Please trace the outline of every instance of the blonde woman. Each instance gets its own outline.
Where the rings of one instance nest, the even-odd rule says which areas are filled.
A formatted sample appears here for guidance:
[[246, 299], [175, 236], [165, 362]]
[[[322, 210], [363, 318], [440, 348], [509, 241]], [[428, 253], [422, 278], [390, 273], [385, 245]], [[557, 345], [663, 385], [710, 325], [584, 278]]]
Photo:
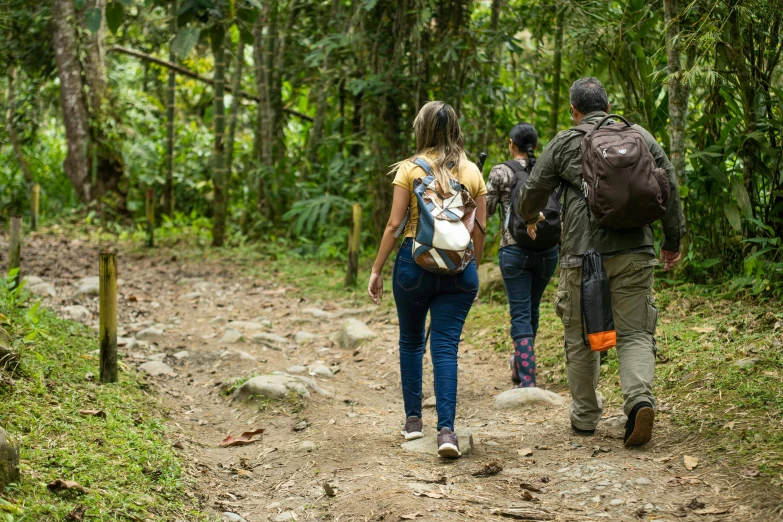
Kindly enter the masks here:
[[[463, 138], [456, 113], [450, 105], [436, 100], [423, 106], [413, 124], [416, 141], [416, 155], [394, 165], [394, 188], [392, 209], [369, 280], [368, 292], [374, 303], [379, 304], [383, 293], [382, 269], [396, 243], [396, 233], [408, 215], [403, 242], [395, 261], [392, 282], [399, 323], [400, 368], [406, 421], [401, 434], [408, 440], [423, 437], [422, 408], [422, 364], [425, 342], [425, 324], [428, 311], [431, 317], [431, 339], [430, 343], [438, 420], [438, 455], [453, 459], [462, 455], [454, 428], [457, 391], [457, 353], [463, 326], [478, 291], [478, 267], [484, 247], [484, 230], [486, 219], [486, 186], [478, 167], [468, 160], [464, 151]], [[425, 269], [414, 261], [412, 249], [418, 214], [417, 201], [413, 194], [414, 180], [424, 178], [428, 173], [414, 161], [425, 160], [436, 180], [439, 193], [446, 193], [453, 179], [466, 188], [476, 203], [475, 226], [472, 232], [474, 260], [469, 262], [464, 270], [456, 274], [439, 274]]]

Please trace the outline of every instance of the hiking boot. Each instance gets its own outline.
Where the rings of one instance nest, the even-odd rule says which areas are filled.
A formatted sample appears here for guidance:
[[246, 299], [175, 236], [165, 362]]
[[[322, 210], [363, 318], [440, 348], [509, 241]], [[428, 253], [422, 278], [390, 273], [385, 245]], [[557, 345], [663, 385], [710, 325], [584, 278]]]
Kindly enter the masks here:
[[521, 378], [518, 371], [517, 367], [515, 363], [516, 359], [515, 355], [512, 355], [509, 362], [511, 371], [511, 379], [515, 386], [521, 384]]
[[455, 432], [448, 428], [444, 427], [440, 431], [437, 438], [438, 448], [438, 454], [440, 457], [456, 459], [460, 457], [461, 453], [459, 450], [458, 438]]
[[571, 427], [574, 433], [581, 436], [585, 436], [586, 437], [595, 435], [595, 429], [589, 430], [582, 429], [575, 427], [572, 423]]
[[646, 401], [635, 405], [629, 415], [626, 424], [626, 430], [624, 438], [624, 446], [627, 448], [641, 446], [646, 444], [651, 441], [654, 421], [654, 411], [652, 405]]
[[406, 440], [412, 440], [417, 439], [423, 437], [423, 423], [421, 418], [412, 416], [407, 418], [406, 422], [403, 429], [401, 433]]
[[536, 387], [536, 368], [534, 348], [534, 338], [522, 338], [514, 341], [514, 355], [511, 363], [512, 367], [512, 380], [517, 387]]

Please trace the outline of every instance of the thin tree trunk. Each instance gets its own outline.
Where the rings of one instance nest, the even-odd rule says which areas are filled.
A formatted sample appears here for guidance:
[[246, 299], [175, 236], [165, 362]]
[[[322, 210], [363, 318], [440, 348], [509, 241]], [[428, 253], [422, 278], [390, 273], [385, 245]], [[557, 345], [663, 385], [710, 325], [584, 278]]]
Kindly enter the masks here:
[[331, 87], [332, 79], [328, 69], [328, 56], [325, 56], [323, 60], [321, 77], [322, 81], [317, 94], [316, 103], [316, 112], [313, 123], [311, 127], [308, 140], [306, 157], [309, 170], [313, 171], [318, 160], [318, 153], [323, 133], [323, 128], [326, 117], [328, 97], [329, 91]]
[[[167, 129], [166, 142], [165, 169], [166, 169], [162, 197], [162, 213], [167, 216], [172, 216], [174, 211], [174, 198], [173, 181], [174, 159], [175, 125], [175, 108], [176, 72], [173, 70], [169, 70], [168, 77], [166, 103], [167, 120], [166, 125]], [[170, 0], [170, 24], [169, 29], [172, 40], [177, 32], [177, 0]], [[176, 57], [170, 41], [169, 46], [169, 60], [175, 63]]]
[[64, 171], [74, 186], [78, 197], [84, 203], [91, 201], [92, 189], [90, 178], [90, 162], [87, 154], [90, 142], [89, 127], [89, 116], [82, 95], [83, 87], [76, 28], [71, 24], [75, 17], [74, 4], [73, 0], [53, 0], [52, 22], [53, 38], [58, 75], [60, 82], [60, 96], [68, 150], [64, 164]]
[[33, 183], [33, 178], [26, 159], [21, 149], [15, 126], [15, 114], [16, 110], [15, 93], [15, 86], [17, 74], [16, 66], [12, 66], [9, 70], [8, 77], [7, 106], [8, 104], [7, 115], [7, 128], [14, 155], [19, 165], [26, 183], [29, 185]]
[[[226, 162], [228, 183], [230, 184], [233, 161], [234, 141], [238, 117], [241, 106], [239, 96], [232, 96], [232, 102], [230, 108], [229, 130], [226, 140]], [[232, 92], [240, 92], [244, 63], [244, 42], [240, 35], [237, 50], [237, 58], [232, 80]]]
[[226, 223], [227, 215], [228, 190], [226, 179], [224, 156], [225, 146], [224, 136], [225, 128], [224, 86], [225, 78], [225, 35], [222, 28], [213, 29], [212, 46], [215, 64], [214, 81], [214, 115], [213, 184], [213, 238], [212, 245], [216, 247], [224, 246]]
[[564, 4], [557, 7], [555, 34], [553, 66], [552, 103], [550, 113], [550, 125], [549, 134], [551, 138], [557, 133], [560, 107], [561, 74], [562, 70], [562, 55], [564, 28], [565, 8]]
[[259, 16], [253, 30], [254, 38], [253, 50], [254, 54], [255, 76], [259, 100], [257, 107], [257, 117], [255, 139], [256, 158], [260, 167], [257, 182], [257, 209], [268, 221], [273, 218], [272, 208], [268, 201], [265, 183], [265, 178], [271, 168], [272, 162], [272, 141], [271, 134], [272, 122], [269, 95], [269, 84], [267, 64], [269, 39], [265, 40], [263, 32], [268, 14], [268, 7], [264, 17]]

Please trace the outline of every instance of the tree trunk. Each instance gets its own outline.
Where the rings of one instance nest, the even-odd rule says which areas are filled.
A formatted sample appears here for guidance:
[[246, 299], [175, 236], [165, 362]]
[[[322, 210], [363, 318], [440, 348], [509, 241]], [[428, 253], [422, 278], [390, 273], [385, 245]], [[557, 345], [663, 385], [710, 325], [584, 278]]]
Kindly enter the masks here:
[[90, 164], [88, 153], [90, 141], [88, 112], [82, 94], [84, 88], [80, 63], [76, 29], [72, 24], [75, 17], [74, 4], [73, 0], [53, 0], [52, 22], [53, 38], [58, 75], [60, 82], [60, 96], [68, 150], [64, 164], [65, 173], [72, 183], [81, 202], [86, 203], [92, 199], [92, 187], [90, 177]]
[[269, 94], [269, 84], [267, 64], [269, 40], [264, 38], [263, 32], [268, 12], [268, 7], [264, 17], [259, 16], [253, 30], [254, 38], [253, 50], [254, 54], [255, 76], [259, 100], [257, 107], [257, 118], [254, 149], [259, 166], [257, 184], [257, 210], [268, 220], [273, 219], [273, 213], [266, 194], [265, 179], [271, 169], [272, 163], [272, 121]]
[[[90, 102], [89, 110], [91, 114], [98, 114], [102, 112], [103, 105], [106, 101], [107, 87], [107, 76], [104, 58], [103, 41], [105, 34], [105, 15], [106, 0], [87, 0], [80, 18], [83, 31], [83, 46], [84, 51], [83, 72], [90, 94], [89, 102]], [[90, 32], [86, 27], [84, 15], [91, 8], [101, 9], [102, 19], [99, 30], [95, 33]]]
[[15, 96], [15, 87], [17, 71], [15, 66], [11, 66], [8, 73], [7, 112], [7, 128], [14, 155], [22, 172], [25, 182], [29, 185], [33, 183], [32, 174], [26, 159], [23, 154], [15, 126], [16, 105]]
[[[237, 95], [233, 95], [230, 110], [229, 130], [226, 140], [226, 163], [228, 183], [230, 184], [233, 161], [234, 145], [234, 141], [239, 112], [241, 110], [240, 97]], [[240, 36], [237, 48], [237, 58], [235, 67], [232, 78], [232, 93], [238, 93], [241, 91], [241, 82], [244, 64], [244, 49], [245, 45], [243, 40]]]
[[562, 69], [562, 54], [564, 30], [565, 6], [561, 5], [557, 7], [555, 34], [553, 65], [552, 99], [550, 113], [550, 127], [549, 131], [550, 138], [555, 136], [557, 132], [560, 107], [561, 73]]
[[316, 112], [313, 123], [311, 127], [308, 140], [306, 157], [308, 164], [308, 168], [312, 174], [318, 160], [318, 152], [323, 133], [323, 128], [326, 117], [327, 109], [328, 96], [332, 81], [330, 73], [328, 69], [328, 56], [324, 56], [321, 75], [322, 81], [317, 94], [316, 103]]
[[[174, 198], [173, 181], [174, 159], [175, 125], [175, 102], [176, 74], [174, 70], [169, 70], [166, 97], [166, 115], [167, 119], [166, 124], [167, 133], [166, 137], [165, 174], [165, 178], [162, 195], [162, 213], [167, 216], [172, 216], [174, 212]], [[170, 24], [169, 29], [172, 40], [176, 35], [177, 31], [177, 0], [170, 0]], [[169, 47], [169, 60], [174, 63], [176, 59], [170, 40]]]
[[214, 70], [214, 108], [213, 112], [214, 128], [213, 173], [213, 227], [212, 231], [213, 237], [212, 245], [216, 247], [224, 246], [228, 197], [228, 189], [226, 178], [224, 157], [225, 145], [224, 137], [225, 125], [224, 91], [225, 73], [225, 47], [224, 43], [225, 35], [223, 27], [217, 27], [212, 30], [212, 49], [215, 63]]
[[[490, 85], [497, 76], [498, 67], [495, 62], [497, 53], [497, 40], [499, 20], [499, 16], [503, 0], [493, 0], [491, 7], [490, 30], [490, 43], [488, 44], [487, 59], [490, 69], [488, 77]], [[494, 141], [495, 137], [494, 119], [495, 111], [493, 100], [490, 99], [488, 105], [484, 107], [486, 117], [483, 125], [481, 143], [481, 151], [487, 151], [490, 141]]]

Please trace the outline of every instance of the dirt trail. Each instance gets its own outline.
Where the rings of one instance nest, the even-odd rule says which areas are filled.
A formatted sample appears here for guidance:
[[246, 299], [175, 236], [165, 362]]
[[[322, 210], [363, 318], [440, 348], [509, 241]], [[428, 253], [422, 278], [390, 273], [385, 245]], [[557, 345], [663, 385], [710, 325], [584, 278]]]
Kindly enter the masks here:
[[[396, 521], [507, 520], [493, 510], [525, 509], [537, 514], [532, 520], [580, 521], [599, 520], [775, 520], [761, 491], [751, 491], [737, 473], [703, 459], [694, 471], [685, 471], [682, 455], [704, 455], [695, 436], [677, 431], [664, 419], [657, 424], [654, 441], [643, 449], [628, 451], [622, 448], [622, 430], [602, 423], [594, 437], [582, 438], [570, 433], [566, 406], [497, 412], [492, 406], [494, 397], [507, 387], [506, 356], [471, 346], [461, 346], [457, 426], [471, 429], [476, 446], [473, 453], [454, 462], [402, 450], [400, 431], [403, 415], [396, 351], [397, 323], [391, 312], [362, 308], [357, 315], [354, 303], [310, 302], [298, 289], [277, 286], [274, 275], [252, 281], [232, 261], [187, 263], [161, 252], [149, 256], [129, 253], [120, 254], [120, 326], [128, 338], [151, 325], [160, 325], [165, 332], [147, 347], [119, 348], [128, 367], [136, 366], [155, 353], [165, 353], [177, 376], [150, 378], [169, 411], [172, 443], [177, 447], [188, 473], [198, 479], [195, 493], [209, 512], [235, 512], [250, 522], [271, 520]], [[220, 393], [220, 385], [229, 379], [310, 364], [317, 360], [340, 370], [331, 378], [315, 378], [320, 386], [336, 393], [333, 399], [315, 393], [305, 401], [270, 402], [261, 408], [236, 404]], [[96, 274], [97, 244], [40, 236], [27, 241], [23, 263], [31, 274], [55, 283], [60, 294], [44, 303], [55, 309], [74, 304], [71, 285], [80, 278]], [[220, 343], [227, 326], [212, 320], [218, 316], [231, 321], [253, 321], [260, 316], [272, 323], [264, 330], [288, 338], [279, 352], [252, 341]], [[346, 312], [366, 322], [378, 337], [356, 353], [339, 349], [327, 337], [338, 329]], [[254, 428], [266, 429], [262, 442], [242, 447], [220, 448], [217, 444], [229, 433], [235, 435]], [[494, 460], [504, 469], [489, 478], [472, 474]], [[303, 330], [320, 336], [317, 342], [297, 345], [293, 336]], [[425, 429], [434, 430], [436, 419], [434, 408], [424, 408]], [[432, 395], [431, 365], [425, 363], [425, 397]], [[79, 299], [97, 317], [97, 298]], [[316, 317], [305, 308], [320, 308], [328, 316]], [[190, 354], [180, 361], [170, 356], [184, 349]], [[337, 495], [325, 495], [325, 480]], [[541, 491], [524, 491], [521, 484], [526, 483]], [[522, 449], [532, 449], [532, 457], [519, 454]]]

